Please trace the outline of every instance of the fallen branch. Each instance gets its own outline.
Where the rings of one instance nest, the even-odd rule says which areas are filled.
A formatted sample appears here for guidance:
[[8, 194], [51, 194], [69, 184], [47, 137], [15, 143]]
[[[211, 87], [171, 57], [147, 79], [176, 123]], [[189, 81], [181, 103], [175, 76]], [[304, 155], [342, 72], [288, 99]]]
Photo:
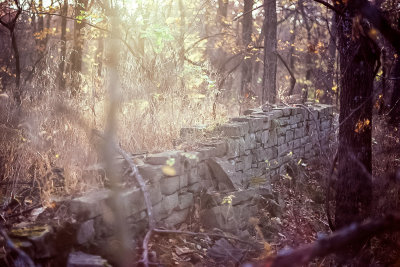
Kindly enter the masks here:
[[336, 232], [330, 236], [321, 238], [315, 242], [290, 251], [286, 251], [281, 253], [276, 257], [271, 266], [274, 267], [286, 267], [301, 266], [306, 264], [317, 257], [323, 257], [333, 253], [341, 251], [346, 249], [346, 246], [359, 242], [363, 242], [378, 234], [391, 231], [400, 231], [400, 216], [397, 214], [390, 214], [383, 218], [379, 219], [371, 219], [364, 223], [355, 223]]

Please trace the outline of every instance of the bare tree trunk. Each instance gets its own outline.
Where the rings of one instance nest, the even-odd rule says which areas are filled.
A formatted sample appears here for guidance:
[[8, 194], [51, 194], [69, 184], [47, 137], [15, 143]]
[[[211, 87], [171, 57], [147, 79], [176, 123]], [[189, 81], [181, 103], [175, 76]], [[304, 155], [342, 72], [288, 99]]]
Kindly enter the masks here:
[[68, 0], [64, 0], [64, 2], [61, 11], [61, 16], [62, 14], [61, 21], [61, 34], [60, 38], [61, 44], [60, 58], [59, 69], [59, 89], [61, 90], [65, 90], [65, 79], [64, 75], [66, 56], [66, 51], [67, 47], [66, 38], [66, 31], [67, 21], [66, 17], [68, 13]]
[[14, 97], [16, 101], [17, 105], [21, 105], [22, 101], [21, 97], [20, 78], [21, 73], [20, 66], [20, 59], [18, 47], [16, 38], [15, 34], [15, 30], [11, 31], [10, 31], [12, 42], [12, 46], [14, 53], [15, 60], [16, 74], [16, 89], [14, 93]]
[[[294, 53], [295, 49], [295, 44], [297, 25], [298, 14], [296, 11], [294, 18], [291, 36], [290, 37], [290, 41], [289, 58], [289, 65], [292, 72], [296, 71], [294, 65], [295, 61]], [[294, 84], [293, 85], [293, 80], [292, 78], [290, 88], [288, 94], [289, 96], [293, 94]]]
[[183, 5], [182, 0], [178, 0], [179, 9], [180, 13], [180, 32], [179, 43], [180, 47], [179, 54], [179, 65], [182, 69], [183, 68], [185, 52], [184, 42], [185, 32], [185, 11]]
[[264, 104], [267, 100], [271, 104], [276, 102], [276, 94], [277, 96], [276, 87], [277, 58], [276, 52], [277, 46], [277, 24], [276, 1], [274, 0], [264, 0], [265, 24], [264, 47], [264, 63], [263, 86], [262, 101]]
[[[185, 37], [185, 23], [186, 25], [185, 18], [185, 12], [182, 0], [178, 0], [178, 4], [180, 13], [180, 32], [179, 43], [180, 47], [178, 59], [178, 66], [179, 72], [184, 73], [184, 66], [185, 60], [184, 62], [185, 54], [185, 45], [184, 41]], [[181, 83], [182, 88], [185, 88], [185, 78], [183, 75], [179, 78]]]
[[311, 27], [308, 22], [308, 19], [305, 12], [304, 7], [303, 0], [299, 0], [299, 8], [307, 31], [307, 38], [308, 50], [305, 56], [306, 74], [305, 76], [306, 82], [303, 89], [302, 94], [303, 102], [305, 102], [308, 98], [309, 88], [309, 84], [311, 84], [310, 78], [311, 80], [312, 67], [311, 48]]
[[[82, 31], [84, 24], [79, 20], [75, 20], [74, 25], [74, 40], [73, 49], [71, 53], [71, 70], [74, 75], [73, 80], [71, 87], [71, 92], [72, 96], [76, 96], [79, 91], [80, 83], [78, 73], [82, 71], [82, 61], [83, 51], [84, 39]], [[75, 12], [75, 16], [83, 16], [87, 8], [88, 4], [88, 0], [76, 0]]]
[[17, 11], [16, 11], [14, 16], [11, 21], [7, 22], [3, 21], [0, 17], [0, 24], [7, 28], [9, 32], [11, 39], [12, 48], [15, 60], [15, 67], [16, 69], [15, 78], [16, 87], [13, 93], [14, 99], [19, 107], [22, 103], [22, 94], [20, 84], [20, 78], [21, 74], [20, 65], [20, 57], [18, 47], [15, 30], [16, 24], [17, 21], [23, 9], [19, 6], [19, 2], [15, 2], [17, 3]]
[[248, 91], [252, 91], [251, 89], [252, 75], [252, 62], [253, 64], [252, 56], [252, 52], [248, 50], [251, 43], [251, 39], [253, 24], [252, 10], [253, 6], [253, 0], [244, 0], [244, 15], [242, 19], [242, 35], [243, 43], [245, 51], [244, 55], [244, 59], [242, 63], [242, 68], [241, 87], [240, 92], [243, 97]]
[[327, 87], [323, 95], [320, 100], [322, 104], [323, 103], [328, 104], [332, 104], [333, 94], [332, 88], [333, 88], [334, 73], [336, 54], [336, 39], [337, 29], [336, 24], [337, 16], [335, 12], [332, 17], [331, 27], [330, 34], [330, 38], [328, 47], [329, 59], [328, 57], [327, 75], [328, 75], [326, 83]]

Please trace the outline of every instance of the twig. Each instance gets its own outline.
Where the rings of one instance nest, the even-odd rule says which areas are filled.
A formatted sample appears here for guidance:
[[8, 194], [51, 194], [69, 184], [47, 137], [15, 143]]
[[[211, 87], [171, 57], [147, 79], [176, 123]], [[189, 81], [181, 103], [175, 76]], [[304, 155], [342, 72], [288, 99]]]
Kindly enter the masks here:
[[263, 5], [258, 6], [246, 12], [239, 15], [232, 20], [235, 21], [242, 17], [243, 16], [249, 13], [251, 13], [251, 12], [263, 7], [264, 7], [264, 3]]
[[27, 209], [17, 213], [11, 214], [5, 217], [8, 218], [16, 217], [18, 216], [29, 212], [33, 210], [42, 206], [41, 204], [37, 204]]

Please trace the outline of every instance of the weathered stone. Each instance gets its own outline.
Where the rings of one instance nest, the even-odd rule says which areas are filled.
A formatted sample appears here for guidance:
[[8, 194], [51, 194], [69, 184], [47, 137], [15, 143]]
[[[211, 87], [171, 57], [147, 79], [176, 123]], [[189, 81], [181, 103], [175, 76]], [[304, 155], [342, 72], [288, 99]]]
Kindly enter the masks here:
[[267, 144], [269, 136], [269, 132], [268, 130], [264, 130], [261, 135], [261, 143], [263, 144]]
[[264, 121], [267, 121], [268, 119], [268, 117], [259, 117], [253, 116], [249, 121], [249, 131], [250, 133], [254, 133], [255, 132], [263, 129], [264, 127]]
[[267, 144], [266, 148], [267, 147], [269, 147], [274, 146], [278, 144], [278, 136], [276, 130], [277, 129], [271, 129], [269, 132], [269, 136]]
[[255, 139], [256, 139], [255, 133], [249, 133], [251, 134], [246, 134], [244, 137], [245, 146], [245, 150], [247, 150], [255, 148], [256, 143]]
[[280, 136], [285, 136], [287, 131], [291, 129], [291, 126], [289, 125], [285, 126], [278, 127], [276, 128], [277, 132], [277, 135]]
[[181, 188], [180, 181], [180, 177], [178, 176], [174, 176], [172, 177], [166, 177], [160, 180], [160, 183], [161, 193], [165, 195], [170, 195], [174, 193], [180, 189]]
[[207, 126], [205, 125], [196, 125], [198, 126], [186, 127], [181, 128], [180, 133], [180, 138], [185, 141], [190, 140], [196, 139], [201, 137], [205, 135], [206, 130]]
[[189, 180], [188, 176], [189, 178], [188, 174], [183, 174], [179, 176], [179, 185], [180, 189], [181, 189], [188, 186], [189, 184]]
[[218, 186], [221, 188], [229, 189], [231, 190], [240, 188], [242, 185], [242, 179], [241, 175], [236, 172], [234, 167], [228, 160], [219, 158], [212, 158], [207, 161], [207, 163], [211, 170], [213, 174], [213, 176], [218, 182]]
[[245, 154], [246, 146], [245, 142], [244, 137], [240, 137], [239, 140], [239, 156], [243, 155]]
[[232, 137], [236, 137], [243, 136], [247, 133], [249, 132], [249, 124], [246, 122], [236, 122], [234, 123], [229, 123], [221, 125], [219, 129], [220, 129], [225, 136]]
[[193, 199], [193, 194], [189, 192], [178, 195], [180, 196], [179, 197], [179, 205], [177, 207], [178, 210], [182, 210], [188, 208], [192, 206], [194, 202]]
[[253, 159], [252, 155], [247, 155], [249, 156], [243, 156], [243, 158], [242, 156], [244, 165], [243, 170], [245, 171], [251, 168], [252, 162], [252, 157]]
[[176, 162], [180, 160], [180, 152], [182, 151], [168, 151], [164, 152], [155, 154], [151, 154], [146, 157], [146, 163], [154, 165], [164, 165], [166, 164], [168, 159], [173, 158], [175, 159], [175, 163]]
[[216, 154], [216, 148], [211, 146], [203, 146], [205, 147], [198, 148], [199, 158], [200, 162], [201, 161], [208, 159], [212, 157]]
[[230, 118], [230, 121], [233, 122], [249, 122], [251, 118], [248, 116], [241, 116], [237, 117], [234, 117]]
[[294, 136], [294, 135], [293, 131], [289, 130], [286, 132], [286, 141], [292, 141]]
[[249, 169], [245, 171], [244, 172], [245, 176], [244, 181], [248, 182], [247, 181], [251, 178], [254, 177], [258, 177], [263, 175], [265, 172], [265, 170], [263, 169], [257, 168], [255, 169]]
[[189, 209], [182, 209], [184, 210], [179, 210], [175, 211], [168, 217], [164, 220], [165, 223], [167, 227], [172, 227], [177, 225], [178, 224], [183, 223], [186, 219], [189, 213]]
[[95, 234], [94, 224], [94, 220], [92, 219], [80, 224], [80, 225], [77, 232], [76, 239], [77, 244], [81, 245], [87, 243], [92, 240]]
[[189, 185], [200, 181], [200, 177], [198, 173], [198, 169], [197, 168], [194, 168], [190, 169], [190, 170], [188, 174], [188, 181]]
[[304, 133], [305, 129], [303, 128], [299, 128], [295, 129], [295, 136], [296, 140], [298, 138], [300, 138], [304, 136]]
[[261, 139], [262, 135], [262, 131], [257, 131], [255, 134], [256, 143], [257, 142], [262, 143]]
[[239, 142], [240, 142], [239, 138], [230, 138], [228, 139], [227, 140], [227, 157], [230, 158], [238, 157], [239, 155]]
[[179, 203], [179, 199], [177, 191], [176, 193], [172, 194], [173, 195], [164, 196], [161, 202], [161, 209], [159, 210], [160, 214], [165, 215], [170, 215], [175, 208], [178, 207]]
[[200, 161], [200, 153], [197, 151], [192, 151], [188, 152], [182, 152], [180, 153], [184, 167], [184, 171], [186, 171], [186, 169], [194, 167], [198, 165]]
[[235, 170], [236, 172], [241, 171], [244, 169], [244, 162], [242, 161], [237, 161], [235, 164]]
[[249, 109], [244, 111], [243, 113], [244, 115], [248, 115], [259, 112], [262, 112], [262, 110], [258, 108], [252, 108], [254, 109]]
[[[119, 201], [124, 205], [124, 209], [130, 214], [127, 215], [130, 215], [141, 211], [145, 209], [146, 208], [142, 191], [138, 188], [132, 188], [134, 189], [129, 189], [124, 191], [119, 194]], [[150, 200], [153, 205], [161, 201], [162, 197], [161, 193], [160, 184], [156, 184], [151, 186], [146, 186], [146, 187], [149, 192]]]
[[196, 194], [200, 192], [202, 188], [202, 187], [201, 183], [195, 183], [191, 185], [188, 188], [188, 192], [190, 192]]
[[285, 116], [289, 116], [291, 113], [292, 109], [288, 107], [286, 107], [282, 109], [284, 117]]
[[84, 196], [74, 199], [69, 202], [69, 212], [74, 215], [80, 220], [85, 221], [101, 215], [105, 206], [107, 206], [107, 202], [109, 195], [111, 191], [107, 189], [102, 189], [104, 190], [99, 190], [91, 192], [86, 193]]
[[285, 126], [289, 124], [289, 117], [282, 117], [278, 119], [278, 120], [280, 126]]
[[329, 120], [324, 120], [326, 121], [322, 121], [320, 125], [321, 129], [321, 130], [330, 129], [331, 123]]
[[158, 183], [163, 176], [163, 172], [162, 171], [161, 166], [149, 165], [150, 164], [145, 164], [138, 167], [139, 172], [145, 180], [148, 180], [152, 182], [150, 183]]
[[229, 232], [236, 233], [246, 227], [248, 223], [248, 218], [254, 216], [258, 210], [256, 206], [239, 205], [237, 206], [224, 205], [222, 206], [218, 206], [208, 209], [201, 211], [200, 219], [202, 223], [206, 229], [212, 229], [217, 228]]
[[289, 147], [289, 146], [286, 142], [285, 144], [279, 145], [278, 148], [278, 156], [282, 156], [288, 153], [290, 148]]
[[301, 139], [295, 139], [293, 142], [293, 146], [294, 150], [295, 148], [299, 148], [301, 145]]
[[208, 157], [221, 157], [225, 155], [227, 151], [227, 145], [225, 140], [211, 140], [205, 143], [202, 143], [200, 144], [206, 147], [212, 148], [214, 149], [210, 149]]
[[272, 120], [277, 119], [283, 116], [283, 111], [278, 109], [275, 109], [273, 110], [269, 113], [271, 121]]
[[88, 254], [78, 251], [76, 252], [71, 252], [68, 257], [67, 267], [103, 267], [110, 266], [107, 261], [100, 256]]
[[277, 145], [279, 146], [285, 143], [286, 139], [285, 141], [285, 136], [280, 136], [282, 137], [278, 137], [278, 141]]

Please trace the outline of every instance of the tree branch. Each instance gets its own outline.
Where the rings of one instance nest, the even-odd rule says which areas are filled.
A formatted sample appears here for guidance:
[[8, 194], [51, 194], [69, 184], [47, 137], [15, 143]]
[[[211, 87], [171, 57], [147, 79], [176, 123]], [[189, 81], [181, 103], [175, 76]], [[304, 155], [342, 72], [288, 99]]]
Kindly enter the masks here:
[[335, 12], [340, 15], [343, 15], [343, 12], [342, 11], [338, 9], [334, 6], [322, 0], [312, 0], [323, 5]]
[[364, 223], [355, 223], [336, 232], [330, 236], [321, 238], [315, 242], [287, 252], [281, 252], [275, 259], [272, 264], [272, 267], [286, 267], [301, 266], [318, 257], [323, 257], [336, 252], [342, 251], [349, 245], [358, 242], [364, 242], [370, 238], [383, 232], [396, 231], [400, 231], [400, 216], [397, 214], [389, 214], [385, 218], [370, 220]]
[[276, 50], [275, 53], [280, 60], [286, 68], [288, 71], [291, 77], [291, 86], [289, 90], [289, 95], [292, 95], [293, 93], [294, 87], [296, 83], [296, 79], [292, 71], [288, 65], [282, 57]]

